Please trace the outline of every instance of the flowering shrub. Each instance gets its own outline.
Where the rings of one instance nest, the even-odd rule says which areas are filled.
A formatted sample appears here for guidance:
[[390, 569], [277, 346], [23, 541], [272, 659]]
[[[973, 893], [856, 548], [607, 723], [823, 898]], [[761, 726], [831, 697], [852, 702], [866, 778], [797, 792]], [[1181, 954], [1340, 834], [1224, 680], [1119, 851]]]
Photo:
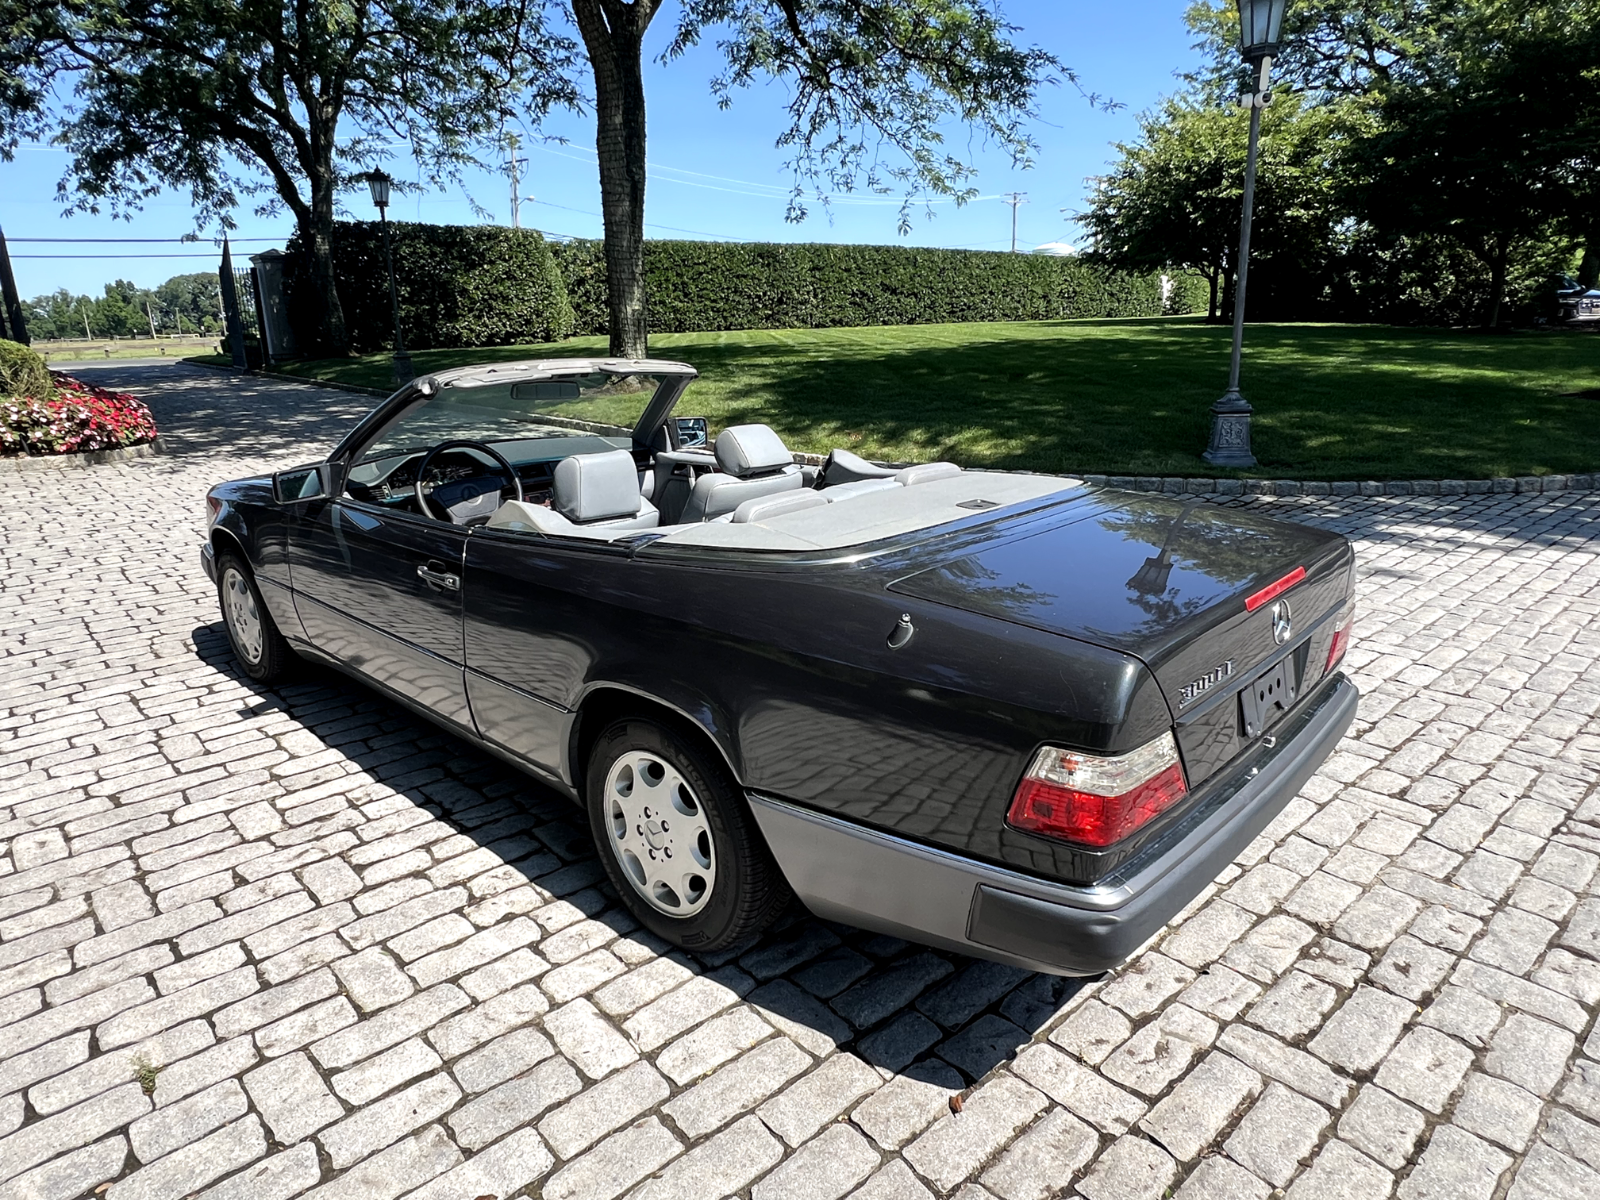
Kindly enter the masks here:
[[0, 397], [0, 455], [49, 455], [118, 448], [150, 442], [158, 433], [150, 410], [134, 396], [96, 387], [64, 374], [50, 372], [55, 394], [45, 397]]

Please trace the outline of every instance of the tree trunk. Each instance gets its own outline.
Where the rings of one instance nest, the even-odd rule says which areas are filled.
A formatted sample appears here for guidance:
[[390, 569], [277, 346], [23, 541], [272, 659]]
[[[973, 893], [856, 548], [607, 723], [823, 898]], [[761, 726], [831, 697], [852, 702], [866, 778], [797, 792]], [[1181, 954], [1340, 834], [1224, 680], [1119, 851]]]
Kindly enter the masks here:
[[646, 119], [642, 72], [642, 38], [662, 0], [573, 0], [573, 12], [586, 46], [595, 82], [596, 134], [608, 280], [609, 355], [635, 360], [648, 356], [648, 325], [645, 290], [643, 221], [646, 178]]
[[1217, 322], [1219, 313], [1219, 271], [1213, 270], [1206, 275], [1209, 286], [1208, 312], [1206, 320], [1208, 324]]
[[1491, 263], [1491, 293], [1487, 320], [1485, 328], [1492, 331], [1498, 327], [1506, 286], [1509, 245], [1509, 237], [1500, 237], [1495, 240]]
[[312, 332], [314, 353], [330, 357], [348, 354], [350, 347], [342, 306], [336, 287], [333, 257], [335, 210], [335, 173], [332, 161], [332, 137], [316, 147], [318, 162], [310, 174], [311, 203], [297, 219], [302, 243], [306, 248], [310, 288], [316, 308], [316, 317]]

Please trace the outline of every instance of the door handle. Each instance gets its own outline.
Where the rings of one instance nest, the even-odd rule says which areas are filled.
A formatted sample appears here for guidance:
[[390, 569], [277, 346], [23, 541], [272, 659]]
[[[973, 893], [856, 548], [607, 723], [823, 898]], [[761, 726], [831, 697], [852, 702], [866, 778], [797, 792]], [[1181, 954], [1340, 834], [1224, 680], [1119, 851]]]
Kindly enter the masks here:
[[449, 591], [460, 591], [460, 579], [458, 575], [441, 569], [435, 569], [425, 564], [417, 566], [416, 571], [417, 576], [432, 586]]

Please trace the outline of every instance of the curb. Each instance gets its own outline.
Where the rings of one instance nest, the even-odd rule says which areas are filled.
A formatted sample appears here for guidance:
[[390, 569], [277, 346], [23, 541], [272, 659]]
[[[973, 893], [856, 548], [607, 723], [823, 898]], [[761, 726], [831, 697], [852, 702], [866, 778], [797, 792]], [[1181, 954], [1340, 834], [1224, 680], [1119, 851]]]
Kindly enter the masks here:
[[[1475, 480], [1315, 481], [1116, 476], [1070, 473], [1016, 472], [1082, 479], [1085, 483], [1133, 491], [1196, 495], [1245, 496], [1382, 496], [1518, 494], [1600, 491], [1600, 473], [1495, 478]], [[240, 370], [234, 367], [178, 360], [200, 368], [384, 397], [394, 393], [384, 390], [256, 369]], [[825, 456], [794, 451], [794, 460], [802, 465], [821, 466]], [[875, 463], [880, 466], [910, 465]]]
[[158, 435], [153, 441], [120, 448], [55, 455], [0, 456], [0, 470], [11, 469], [22, 471], [45, 469], [65, 469], [86, 467], [155, 457], [169, 452], [162, 436]]
[[1135, 491], [1228, 496], [1384, 496], [1517, 494], [1600, 491], [1600, 474], [1555, 475], [1464, 480], [1321, 481], [1176, 478], [1087, 475], [1077, 476], [1087, 483]]
[[[1005, 473], [1050, 475], [1055, 477], [1081, 479], [1084, 483], [1132, 491], [1193, 495], [1248, 496], [1358, 496], [1515, 494], [1600, 491], [1600, 473], [1496, 478], [1477, 480], [1317, 481], [1115, 476], [1064, 472], [1009, 471]], [[798, 464], [820, 467], [826, 456], [800, 452], [792, 453]], [[875, 466], [898, 468], [913, 464], [874, 462]]]

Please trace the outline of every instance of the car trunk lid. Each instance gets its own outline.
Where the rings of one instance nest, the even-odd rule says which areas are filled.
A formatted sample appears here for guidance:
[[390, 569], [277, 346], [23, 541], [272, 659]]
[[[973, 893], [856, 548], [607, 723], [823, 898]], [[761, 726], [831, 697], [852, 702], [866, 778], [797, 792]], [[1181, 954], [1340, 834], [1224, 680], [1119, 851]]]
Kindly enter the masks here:
[[[1159, 496], [1106, 490], [1080, 499], [1050, 520], [903, 577], [889, 585], [892, 591], [1073, 638], [1133, 655], [1151, 668], [1174, 714], [1191, 784], [1197, 783], [1268, 726], [1283, 709], [1271, 689], [1281, 662], [1290, 664], [1281, 679], [1299, 698], [1320, 678], [1334, 618], [1348, 599], [1351, 583], [1349, 545], [1341, 536], [1244, 512]], [[1262, 718], [1247, 731], [1240, 702], [1225, 703], [1260, 677], [1270, 693], [1256, 705]], [[1248, 607], [1246, 601], [1302, 570], [1305, 575]]]

